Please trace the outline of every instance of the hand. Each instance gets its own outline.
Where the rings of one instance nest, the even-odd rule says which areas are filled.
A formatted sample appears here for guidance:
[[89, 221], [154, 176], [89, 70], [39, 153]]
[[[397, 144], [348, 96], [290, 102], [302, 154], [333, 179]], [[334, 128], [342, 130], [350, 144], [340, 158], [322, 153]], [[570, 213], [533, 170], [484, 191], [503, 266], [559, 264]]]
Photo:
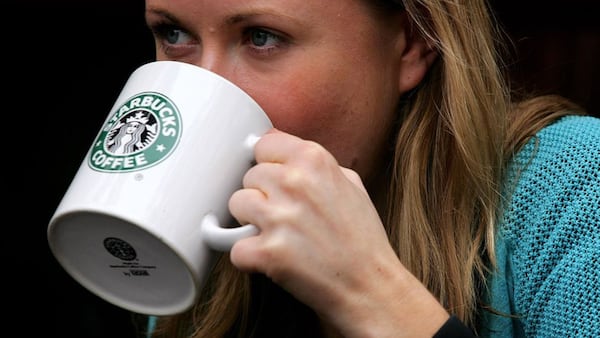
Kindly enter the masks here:
[[[274, 130], [261, 138], [255, 146], [256, 165], [247, 172], [243, 181], [243, 188], [232, 195], [229, 205], [232, 215], [242, 224], [254, 224], [261, 230], [259, 235], [240, 240], [232, 248], [230, 255], [232, 263], [242, 271], [263, 273], [314, 310], [346, 335], [363, 335], [365, 330], [377, 330], [382, 325], [395, 325], [402, 322], [399, 318], [381, 323], [408, 294], [414, 294], [415, 280], [400, 263], [390, 245], [379, 216], [357, 174], [352, 170], [340, 167], [334, 157], [320, 145], [279, 131]], [[420, 283], [416, 282], [417, 288], [425, 289]]]

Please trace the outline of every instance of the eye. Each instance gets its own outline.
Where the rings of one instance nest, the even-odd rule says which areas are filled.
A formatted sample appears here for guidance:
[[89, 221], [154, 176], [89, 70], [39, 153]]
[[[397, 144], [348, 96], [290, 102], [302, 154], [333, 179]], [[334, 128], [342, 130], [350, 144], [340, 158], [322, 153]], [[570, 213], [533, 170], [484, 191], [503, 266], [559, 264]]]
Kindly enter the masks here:
[[152, 32], [157, 49], [157, 56], [161, 55], [160, 58], [175, 59], [183, 59], [187, 56], [193, 54], [193, 52], [198, 45], [198, 43], [194, 36], [180, 26], [170, 21], [157, 21], [148, 25]]
[[259, 47], [263, 47], [269, 43], [269, 42], [273, 43], [277, 43], [278, 39], [275, 35], [268, 32], [264, 30], [259, 29], [255, 29], [250, 32], [250, 40], [252, 44]]
[[176, 29], [172, 29], [167, 31], [166, 30], [164, 38], [170, 44], [177, 44], [181, 42], [182, 43], [189, 41], [189, 39], [185, 34], [185, 33], [180, 30]]
[[165, 44], [170, 45], [178, 45], [189, 44], [193, 39], [188, 33], [176, 26], [171, 24], [163, 23], [159, 23], [152, 27], [152, 30], [156, 38]]
[[288, 39], [281, 34], [275, 33], [269, 30], [262, 28], [258, 28], [254, 27], [246, 29], [245, 34], [245, 41], [249, 48], [254, 52], [260, 54], [271, 54], [279, 51], [288, 45]]

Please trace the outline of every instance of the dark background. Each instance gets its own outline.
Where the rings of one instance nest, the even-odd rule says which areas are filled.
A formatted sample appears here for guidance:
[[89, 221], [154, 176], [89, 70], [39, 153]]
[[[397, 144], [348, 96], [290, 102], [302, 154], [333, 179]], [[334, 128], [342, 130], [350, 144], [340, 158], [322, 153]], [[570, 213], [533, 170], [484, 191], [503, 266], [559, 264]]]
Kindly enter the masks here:
[[[18, 228], [28, 239], [29, 251], [35, 254], [35, 259], [26, 259], [15, 250], [10, 250], [5, 257], [26, 269], [10, 276], [24, 276], [10, 279], [13, 289], [21, 295], [22, 286], [27, 286], [27, 297], [21, 297], [10, 312], [26, 322], [12, 325], [27, 334], [63, 337], [133, 337], [133, 326], [128, 313], [105, 302], [81, 287], [61, 269], [48, 250], [45, 234], [47, 224], [94, 137], [130, 73], [140, 65], [154, 59], [153, 42], [143, 20], [143, 0], [81, 0], [19, 1], [4, 9], [3, 17], [6, 25], [3, 48], [5, 63], [4, 77], [10, 80], [7, 101], [12, 102], [18, 125], [34, 132], [34, 152], [17, 150], [24, 158], [18, 167], [17, 189], [19, 215]], [[597, 82], [600, 72], [600, 22], [592, 5], [594, 1], [572, 0], [557, 1], [495, 0], [493, 4], [509, 35], [513, 37], [516, 60], [511, 66], [512, 75], [518, 86], [541, 93], [558, 93], [570, 98], [600, 117], [600, 87]], [[7, 243], [10, 249], [17, 243]]]

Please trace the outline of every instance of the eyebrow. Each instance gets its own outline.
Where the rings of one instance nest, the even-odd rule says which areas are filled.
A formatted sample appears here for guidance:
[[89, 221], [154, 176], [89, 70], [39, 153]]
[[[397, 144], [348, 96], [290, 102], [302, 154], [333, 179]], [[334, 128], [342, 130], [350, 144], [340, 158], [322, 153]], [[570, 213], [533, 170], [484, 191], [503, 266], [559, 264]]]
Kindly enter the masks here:
[[172, 22], [177, 25], [179, 25], [182, 23], [178, 19], [167, 11], [159, 9], [150, 8], [145, 11], [146, 24], [147, 23], [148, 25], [148, 14], [150, 13], [154, 15], [161, 16]]
[[238, 24], [245, 21], [249, 20], [253, 17], [262, 16], [271, 16], [275, 17], [284, 18], [295, 24], [300, 24], [297, 19], [292, 16], [280, 12], [272, 11], [274, 10], [260, 8], [260, 9], [255, 8], [251, 8], [243, 12], [235, 14], [228, 17], [223, 21], [228, 24]]
[[229, 24], [238, 24], [245, 21], [249, 18], [255, 14], [251, 14], [247, 13], [245, 14], [237, 14], [227, 18], [226, 20], [225, 18], [225, 22]]
[[[274, 16], [283, 17], [288, 20], [296, 24], [300, 24], [294, 17], [266, 9], [250, 9], [245, 12], [235, 14], [228, 16], [222, 20], [221, 25], [234, 25], [242, 23], [249, 20], [253, 17], [262, 16]], [[146, 10], [146, 14], [151, 13], [155, 15], [161, 16], [170, 21], [175, 25], [182, 26], [182, 22], [177, 17], [173, 15], [169, 12], [165, 10], [156, 8], [150, 8]]]

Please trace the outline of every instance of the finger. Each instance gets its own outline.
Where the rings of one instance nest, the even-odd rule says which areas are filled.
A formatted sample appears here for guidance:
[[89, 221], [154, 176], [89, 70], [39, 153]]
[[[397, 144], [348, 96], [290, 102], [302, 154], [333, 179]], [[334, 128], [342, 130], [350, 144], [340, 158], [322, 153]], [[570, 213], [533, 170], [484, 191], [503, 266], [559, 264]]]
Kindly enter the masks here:
[[254, 149], [255, 159], [257, 163], [267, 162], [280, 163], [285, 162], [289, 155], [288, 154], [290, 148], [293, 147], [292, 142], [296, 142], [295, 136], [277, 130], [273, 130], [262, 136], [260, 140], [256, 144]]
[[263, 256], [259, 249], [261, 246], [261, 240], [260, 235], [245, 238], [237, 241], [232, 247], [230, 251], [230, 260], [235, 267], [244, 272], [261, 272], [261, 261], [263, 261]]
[[264, 222], [260, 215], [264, 215], [267, 208], [267, 197], [261, 190], [250, 188], [251, 189], [246, 188], [244, 189], [240, 189], [233, 193], [229, 200], [229, 210], [232, 216], [241, 224], [254, 224], [256, 227]]
[[263, 234], [262, 232], [258, 235], [245, 238], [237, 241], [232, 247], [230, 251], [230, 260], [235, 267], [244, 272], [259, 272], [264, 274], [276, 283], [280, 284], [289, 278], [290, 270], [294, 269], [293, 264], [289, 264], [290, 260], [294, 258], [290, 254], [290, 243], [286, 240], [285, 236], [269, 234]]
[[273, 131], [263, 135], [259, 141], [256, 144], [254, 149], [255, 153], [255, 158], [257, 163], [265, 162], [284, 163], [292, 161], [298, 157], [298, 155], [306, 156], [306, 154], [322, 152], [326, 153], [321, 145], [314, 142], [304, 140], [296, 136], [276, 130]]
[[269, 188], [276, 184], [280, 178], [283, 170], [281, 163], [263, 162], [255, 165], [246, 172], [242, 180], [242, 184], [244, 188], [251, 188], [258, 189], [268, 196], [271, 190]]

